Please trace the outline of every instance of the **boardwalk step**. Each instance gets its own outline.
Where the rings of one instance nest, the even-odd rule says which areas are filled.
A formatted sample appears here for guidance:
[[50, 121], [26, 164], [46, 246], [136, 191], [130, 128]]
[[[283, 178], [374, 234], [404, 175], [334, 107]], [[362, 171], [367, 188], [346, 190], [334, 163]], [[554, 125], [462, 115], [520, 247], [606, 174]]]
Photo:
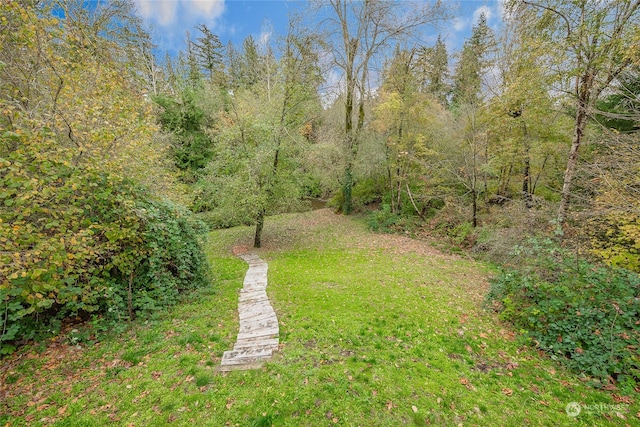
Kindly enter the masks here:
[[256, 338], [254, 339], [245, 339], [237, 341], [234, 346], [234, 350], [238, 350], [254, 348], [259, 348], [263, 347], [268, 348], [277, 349], [279, 342], [278, 338]]
[[232, 350], [224, 352], [219, 370], [223, 371], [257, 369], [261, 367], [264, 362], [270, 359], [279, 346], [279, 327], [277, 318], [266, 293], [268, 264], [253, 254], [243, 254], [239, 257], [250, 265], [243, 282], [243, 288], [239, 291], [238, 304], [238, 311], [240, 322], [240, 326], [236, 341]]

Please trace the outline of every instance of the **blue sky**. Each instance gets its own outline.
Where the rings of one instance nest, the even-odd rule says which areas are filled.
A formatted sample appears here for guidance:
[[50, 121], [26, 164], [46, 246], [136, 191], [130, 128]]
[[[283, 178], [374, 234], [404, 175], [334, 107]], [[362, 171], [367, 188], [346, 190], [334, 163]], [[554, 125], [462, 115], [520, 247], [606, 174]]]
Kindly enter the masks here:
[[[198, 33], [193, 27], [204, 22], [219, 37], [224, 45], [230, 40], [238, 47], [247, 36], [251, 35], [258, 41], [266, 42], [286, 33], [289, 13], [305, 6], [305, 2], [286, 0], [134, 0], [141, 16], [152, 28], [152, 35], [160, 52], [168, 52], [173, 56], [184, 47], [185, 32]], [[444, 24], [443, 28], [436, 30], [427, 38], [433, 38], [441, 32], [450, 52], [459, 49], [481, 12], [485, 11], [490, 27], [499, 26], [503, 0], [474, 0], [452, 1], [443, 0], [450, 5], [456, 7], [456, 18]]]

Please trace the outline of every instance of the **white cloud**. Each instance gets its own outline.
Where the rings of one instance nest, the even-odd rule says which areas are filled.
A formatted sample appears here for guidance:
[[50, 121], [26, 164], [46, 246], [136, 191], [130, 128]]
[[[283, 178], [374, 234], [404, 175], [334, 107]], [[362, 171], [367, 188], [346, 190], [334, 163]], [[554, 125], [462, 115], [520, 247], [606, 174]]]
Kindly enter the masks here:
[[268, 30], [263, 30], [260, 34], [258, 38], [258, 45], [263, 49], [267, 47], [270, 39], [272, 35], [272, 31]]
[[160, 27], [168, 27], [178, 24], [190, 26], [194, 20], [199, 20], [201, 23], [203, 20], [214, 21], [223, 14], [225, 7], [225, 0], [135, 0], [135, 3], [141, 16], [150, 22]]
[[468, 20], [464, 19], [460, 17], [456, 17], [453, 21], [453, 27], [454, 31], [459, 32], [465, 30], [469, 24]]
[[138, 10], [144, 19], [148, 19], [160, 26], [167, 26], [172, 24], [176, 16], [176, 10], [178, 3], [174, 1], [166, 1], [162, 0], [158, 1], [148, 0], [137, 0], [136, 3]]
[[485, 5], [483, 5], [475, 10], [473, 14], [473, 23], [477, 23], [480, 16], [483, 12], [488, 22], [492, 18], [493, 14], [493, 13], [492, 9]]
[[207, 18], [211, 19], [215, 19], [220, 16], [221, 16], [224, 11], [224, 0], [197, 0], [195, 1], [182, 2], [192, 5], [194, 11], [198, 11], [204, 13]]

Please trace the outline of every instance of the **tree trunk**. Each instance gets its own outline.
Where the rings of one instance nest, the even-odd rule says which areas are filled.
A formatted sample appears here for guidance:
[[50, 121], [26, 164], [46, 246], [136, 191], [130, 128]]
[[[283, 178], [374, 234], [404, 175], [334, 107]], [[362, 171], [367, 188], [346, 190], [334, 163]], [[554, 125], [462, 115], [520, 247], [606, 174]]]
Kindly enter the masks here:
[[346, 165], [343, 181], [343, 186], [342, 186], [344, 201], [343, 200], [342, 214], [348, 215], [352, 213], [353, 207], [352, 200], [353, 178], [352, 166], [350, 162]]
[[544, 159], [536, 178], [533, 183], [531, 191], [531, 194], [534, 195], [537, 187], [537, 184], [545, 168], [547, 162], [550, 156], [551, 155], [547, 154]]
[[472, 220], [472, 224], [473, 228], [476, 228], [478, 224], [477, 217], [478, 208], [477, 203], [477, 192], [475, 188], [474, 188], [472, 192], [473, 199], [473, 203], [472, 210], [473, 208]]
[[525, 123], [523, 121], [523, 129], [524, 161], [523, 182], [522, 186], [523, 196], [525, 203], [526, 208], [530, 208], [533, 206], [531, 193], [532, 189], [531, 176], [531, 166], [530, 151], [527, 128]]
[[525, 157], [524, 166], [523, 181], [523, 185], [522, 189], [526, 207], [531, 208], [533, 204], [532, 203], [531, 185], [530, 168], [530, 160], [528, 150]]
[[560, 225], [565, 221], [566, 213], [568, 208], [572, 183], [578, 160], [578, 151], [582, 141], [587, 122], [586, 102], [581, 99], [576, 114], [573, 139], [565, 173], [564, 178], [560, 204], [557, 216], [557, 221]]
[[478, 197], [477, 186], [477, 162], [476, 141], [474, 135], [473, 140], [473, 156], [471, 184], [472, 194], [472, 210], [473, 208], [472, 217], [472, 224], [473, 228], [477, 228], [477, 216], [478, 206], [477, 201]]
[[256, 220], [256, 226], [254, 240], [254, 247], [256, 248], [260, 248], [261, 246], [261, 237], [263, 229], [264, 223], [264, 219], [265, 213], [264, 209], [261, 209]]

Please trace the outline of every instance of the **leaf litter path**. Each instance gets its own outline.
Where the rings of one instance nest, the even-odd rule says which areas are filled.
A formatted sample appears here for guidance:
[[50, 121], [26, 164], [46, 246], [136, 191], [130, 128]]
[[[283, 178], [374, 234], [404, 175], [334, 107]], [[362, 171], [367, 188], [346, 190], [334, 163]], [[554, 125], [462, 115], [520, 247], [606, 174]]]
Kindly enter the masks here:
[[271, 359], [273, 351], [277, 349], [279, 342], [279, 327], [276, 315], [269, 301], [266, 293], [267, 283], [267, 273], [268, 267], [267, 263], [254, 254], [247, 253], [237, 255], [250, 265], [244, 279], [243, 287], [240, 291], [238, 307], [240, 326], [236, 341], [233, 350], [224, 352], [219, 370], [223, 371], [256, 369], [261, 367], [264, 361]]

